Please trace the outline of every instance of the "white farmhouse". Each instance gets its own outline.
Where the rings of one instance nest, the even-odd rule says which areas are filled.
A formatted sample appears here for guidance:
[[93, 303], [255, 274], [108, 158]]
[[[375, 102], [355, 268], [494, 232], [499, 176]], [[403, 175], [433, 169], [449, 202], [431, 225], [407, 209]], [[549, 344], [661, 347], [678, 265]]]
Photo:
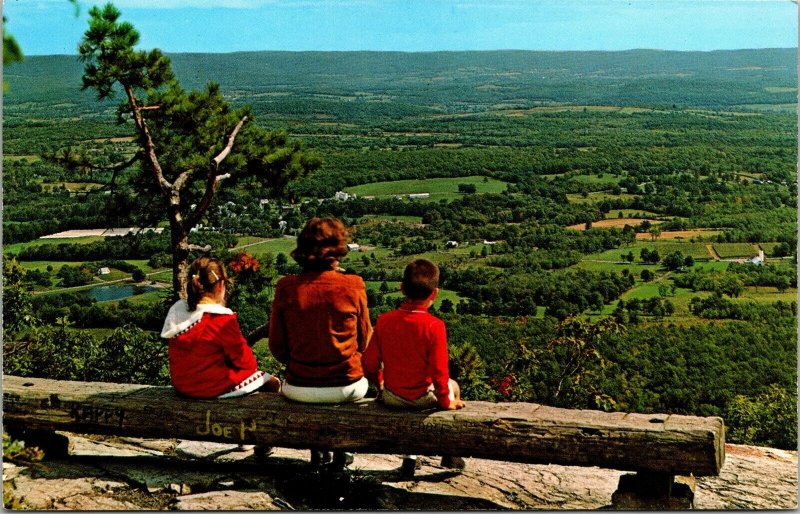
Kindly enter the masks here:
[[764, 265], [765, 257], [763, 249], [759, 249], [759, 255], [749, 260], [748, 262], [755, 265]]
[[346, 201], [352, 197], [348, 193], [341, 191], [337, 191], [334, 196], [334, 199], [340, 201]]
[[98, 275], [106, 275], [111, 273], [110, 269], [107, 267], [100, 267], [98, 271]]
[[418, 199], [425, 199], [430, 197], [430, 193], [414, 193], [408, 195], [409, 199], [413, 200]]
[[360, 245], [356, 243], [351, 243], [347, 244], [348, 251], [357, 251], [360, 249]]

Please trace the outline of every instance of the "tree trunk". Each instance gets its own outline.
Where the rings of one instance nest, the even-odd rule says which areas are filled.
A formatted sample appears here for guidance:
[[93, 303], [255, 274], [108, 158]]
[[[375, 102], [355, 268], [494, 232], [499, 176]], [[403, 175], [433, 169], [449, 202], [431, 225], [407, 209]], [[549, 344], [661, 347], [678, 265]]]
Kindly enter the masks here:
[[178, 222], [171, 218], [170, 220], [171, 242], [171, 249], [173, 261], [173, 294], [177, 297], [185, 299], [187, 294], [187, 278], [189, 262], [188, 263], [189, 254], [188, 231]]

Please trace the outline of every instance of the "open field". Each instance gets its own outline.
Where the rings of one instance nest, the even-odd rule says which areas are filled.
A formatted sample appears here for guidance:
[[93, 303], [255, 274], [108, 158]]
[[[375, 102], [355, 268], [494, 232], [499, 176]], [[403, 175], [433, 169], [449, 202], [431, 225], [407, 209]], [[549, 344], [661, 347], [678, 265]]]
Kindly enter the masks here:
[[781, 293], [774, 287], [761, 286], [755, 287], [750, 286], [745, 288], [745, 290], [738, 299], [734, 298], [734, 301], [746, 299], [761, 302], [774, 302], [778, 301], [789, 302], [797, 302], [797, 288], [790, 288]]
[[379, 214], [370, 214], [362, 217], [363, 220], [378, 220], [411, 223], [419, 224], [422, 223], [422, 217], [420, 216], [401, 215]]
[[25, 160], [25, 161], [32, 162], [40, 161], [42, 156], [37, 155], [27, 154], [11, 155], [5, 154], [1, 157], [5, 160], [13, 161], [13, 162]]
[[[635, 226], [646, 220], [642, 218], [609, 218], [592, 222], [592, 228], [621, 228], [626, 225]], [[585, 223], [567, 226], [566, 228], [577, 230], [585, 230]], [[661, 223], [661, 221], [655, 220], [649, 220], [654, 225]]]
[[278, 253], [284, 253], [288, 255], [296, 246], [296, 238], [292, 237], [290, 238], [278, 238], [269, 240], [249, 246], [245, 250], [249, 253], [254, 255], [259, 254], [272, 253], [273, 257]]
[[32, 246], [38, 246], [48, 244], [73, 243], [76, 244], [86, 244], [101, 240], [104, 238], [100, 236], [84, 236], [82, 237], [56, 238], [42, 238], [27, 242], [21, 243], [16, 243], [7, 245], [3, 245], [3, 252], [5, 253], [18, 254], [25, 248]]
[[[692, 229], [694, 230], [674, 231], [664, 231], [660, 234], [658, 239], [679, 239], [702, 238], [709, 238], [722, 233], [722, 230], [705, 229]], [[636, 236], [637, 240], [641, 240], [652, 239], [652, 236], [648, 233], [637, 233]]]
[[[605, 214], [605, 219], [619, 219], [629, 218], [650, 219], [662, 216], [658, 213], [644, 210], [630, 209], [616, 209], [612, 210]], [[621, 213], [624, 214], [622, 218], [618, 215]]]
[[475, 185], [477, 193], [500, 193], [506, 189], [506, 182], [490, 178], [485, 182], [483, 176], [465, 176], [467, 177], [443, 178], [437, 178], [418, 180], [402, 180], [387, 182], [378, 182], [345, 188], [345, 192], [358, 195], [359, 197], [370, 196], [380, 196], [403, 195], [419, 193], [430, 193], [430, 199], [450, 199], [460, 197], [464, 195], [458, 192], [458, 184], [470, 184]]
[[591, 203], [600, 202], [606, 200], [613, 200], [617, 199], [622, 200], [630, 200], [636, 197], [636, 195], [624, 193], [617, 195], [607, 192], [592, 192], [585, 196], [579, 193], [573, 193], [567, 194], [567, 198], [570, 203]]
[[667, 242], [659, 241], [651, 242], [638, 241], [629, 247], [622, 247], [594, 254], [587, 255], [583, 260], [592, 260], [616, 262], [622, 262], [622, 256], [631, 252], [634, 254], [635, 262], [641, 262], [640, 257], [640, 253], [642, 249], [646, 248], [651, 251], [657, 249], [662, 258], [669, 253], [676, 251], [680, 251], [684, 256], [691, 256], [696, 260], [704, 259], [709, 260], [710, 256], [704, 244], [700, 243], [678, 242]]
[[715, 243], [712, 245], [721, 258], [738, 258], [736, 257], [745, 258], [754, 257], [759, 254], [754, 245], [750, 243]]
[[237, 246], [233, 249], [239, 248], [246, 245], [250, 245], [254, 243], [265, 242], [270, 240], [270, 238], [266, 238], [257, 236], [241, 235], [237, 235]]

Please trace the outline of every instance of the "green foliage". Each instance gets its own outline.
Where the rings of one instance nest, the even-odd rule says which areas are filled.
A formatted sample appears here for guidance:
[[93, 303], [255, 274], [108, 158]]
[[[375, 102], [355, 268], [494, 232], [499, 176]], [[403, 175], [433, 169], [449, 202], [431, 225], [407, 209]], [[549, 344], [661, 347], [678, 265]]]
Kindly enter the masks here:
[[233, 273], [235, 284], [230, 293], [228, 305], [231, 309], [237, 312], [240, 325], [243, 333], [247, 334], [268, 322], [269, 307], [272, 297], [273, 285], [277, 275], [276, 271], [272, 264], [273, 259], [271, 254], [266, 254], [263, 259], [258, 260], [248, 253], [241, 252], [231, 256], [227, 263], [228, 267]]
[[486, 373], [486, 365], [473, 345], [467, 342], [456, 345], [449, 345], [449, 369], [451, 378], [457, 381], [460, 387], [462, 400], [486, 400], [494, 397], [495, 395], [489, 386]]
[[[39, 461], [44, 457], [43, 453], [39, 448], [26, 446], [24, 441], [15, 440], [5, 431], [3, 431], [2, 441], [3, 445], [3, 459], [6, 461], [21, 463], [27, 463]], [[4, 504], [5, 502], [5, 489], [4, 491]]]
[[87, 333], [71, 329], [67, 320], [63, 317], [58, 328], [37, 330], [23, 340], [4, 343], [3, 351], [4, 373], [21, 376], [42, 377], [59, 380], [102, 381], [126, 383], [141, 383], [166, 386], [169, 382], [166, 345], [155, 335], [131, 326], [118, 328], [108, 337], [100, 341]]
[[728, 430], [727, 435], [728, 441], [734, 443], [763, 445], [790, 450], [795, 450], [797, 446], [797, 394], [791, 390], [773, 384], [764, 392], [754, 396], [736, 395], [727, 407], [725, 418]]
[[8, 340], [25, 330], [38, 326], [40, 322], [34, 311], [31, 295], [21, 286], [25, 273], [24, 268], [14, 259], [5, 258], [3, 262], [3, 290], [2, 294], [3, 302], [3, 325], [4, 339]]
[[[12, 439], [6, 431], [3, 431], [3, 461], [26, 465], [43, 460], [44, 454], [38, 447], [27, 447], [23, 441]], [[3, 505], [5, 509], [16, 510], [20, 510], [24, 509], [23, 499], [15, 494], [16, 492], [11, 481], [3, 480]]]

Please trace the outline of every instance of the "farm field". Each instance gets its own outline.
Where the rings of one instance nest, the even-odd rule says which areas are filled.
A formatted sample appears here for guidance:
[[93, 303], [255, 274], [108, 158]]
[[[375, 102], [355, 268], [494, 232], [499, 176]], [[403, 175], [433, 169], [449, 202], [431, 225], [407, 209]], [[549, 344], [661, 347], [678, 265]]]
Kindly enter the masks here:
[[[673, 231], [662, 231], [658, 238], [659, 239], [689, 239], [693, 238], [698, 239], [702, 238], [705, 239], [721, 234], [722, 230], [706, 229], [691, 229], [693, 230]], [[649, 233], [637, 233], [636, 236], [637, 240], [653, 239]]]
[[365, 221], [374, 220], [378, 220], [399, 222], [419, 224], [422, 223], [422, 216], [401, 215], [379, 214], [369, 214], [371, 215], [366, 215], [361, 218]]
[[[646, 219], [652, 219], [661, 216], [659, 213], [643, 210], [633, 209], [613, 209], [603, 215], [608, 219], [627, 219], [631, 218]], [[622, 217], [619, 216], [621, 212]]]
[[490, 178], [485, 181], [483, 176], [468, 176], [452, 178], [436, 178], [417, 180], [400, 180], [388, 182], [377, 182], [344, 188], [345, 192], [358, 195], [359, 197], [370, 196], [379, 197], [397, 195], [404, 195], [422, 193], [430, 193], [430, 200], [447, 199], [453, 199], [463, 197], [463, 193], [458, 193], [458, 184], [465, 184], [475, 185], [477, 193], [500, 193], [506, 189], [507, 183], [502, 181]]
[[679, 251], [685, 256], [691, 256], [696, 260], [704, 259], [709, 260], [710, 256], [704, 244], [700, 243], [655, 241], [651, 242], [638, 241], [630, 246], [625, 246], [615, 249], [609, 250], [599, 253], [587, 255], [584, 259], [617, 262], [621, 262], [624, 256], [631, 252], [633, 253], [636, 262], [641, 262], [640, 253], [642, 249], [657, 250], [662, 258], [669, 253]]
[[722, 259], [731, 258], [746, 258], [758, 256], [758, 251], [753, 244], [747, 243], [714, 243], [713, 247]]
[[[608, 218], [601, 220], [592, 222], [591, 224], [592, 228], [623, 228], [625, 225], [636, 226], [642, 223], [646, 219], [634, 218]], [[586, 224], [584, 223], [567, 226], [567, 228], [574, 230], [586, 230]], [[661, 223], [661, 221], [655, 220], [649, 220], [654, 225]]]
[[283, 253], [288, 255], [296, 246], [296, 242], [295, 238], [277, 238], [275, 239], [267, 240], [262, 242], [258, 242], [246, 248], [246, 252], [256, 255], [262, 255], [268, 253], [272, 253], [273, 257], [278, 253]]
[[25, 248], [32, 246], [39, 246], [47, 244], [57, 245], [63, 243], [86, 244], [105, 239], [101, 236], [83, 236], [85, 237], [65, 238], [42, 238], [22, 243], [15, 243], [2, 246], [5, 253], [18, 254]]
[[635, 195], [627, 193], [621, 193], [618, 195], [606, 192], [591, 192], [586, 195], [579, 193], [571, 193], [567, 194], [567, 198], [570, 203], [580, 204], [589, 203], [597, 203], [608, 200], [612, 201], [615, 200], [633, 200], [637, 196]]

